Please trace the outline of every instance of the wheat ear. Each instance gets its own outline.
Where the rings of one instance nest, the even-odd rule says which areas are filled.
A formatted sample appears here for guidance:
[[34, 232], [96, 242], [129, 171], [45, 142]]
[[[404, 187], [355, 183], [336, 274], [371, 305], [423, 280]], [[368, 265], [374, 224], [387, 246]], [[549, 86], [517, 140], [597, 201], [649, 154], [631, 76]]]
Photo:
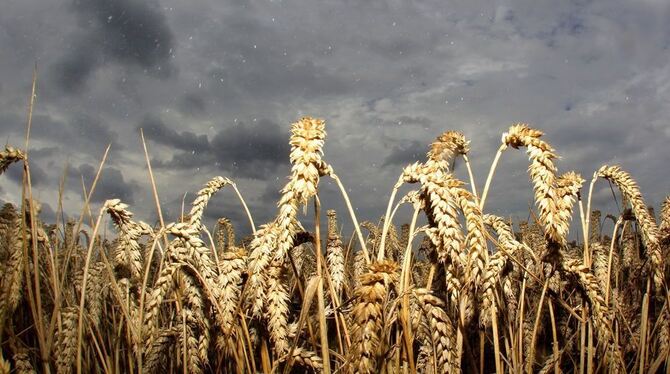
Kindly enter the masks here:
[[626, 172], [617, 166], [610, 166], [604, 165], [596, 173], [597, 176], [608, 180], [616, 185], [625, 197], [629, 200], [636, 218], [640, 225], [642, 233], [642, 238], [647, 250], [651, 261], [654, 283], [656, 290], [660, 292], [663, 288], [664, 282], [664, 264], [662, 252], [659, 241], [659, 231], [655, 221], [649, 212], [635, 180]]
[[25, 159], [25, 154], [21, 151], [14, 148], [10, 146], [6, 146], [5, 150], [0, 152], [0, 174], [4, 173], [9, 166], [13, 163]]

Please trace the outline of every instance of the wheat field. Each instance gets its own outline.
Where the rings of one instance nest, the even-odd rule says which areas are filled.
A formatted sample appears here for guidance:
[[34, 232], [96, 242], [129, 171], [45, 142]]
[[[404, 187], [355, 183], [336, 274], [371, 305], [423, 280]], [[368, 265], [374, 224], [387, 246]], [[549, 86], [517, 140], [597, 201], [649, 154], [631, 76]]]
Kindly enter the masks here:
[[[0, 210], [0, 373], [62, 372], [93, 373], [261, 373], [448, 373], [549, 373], [670, 372], [670, 322], [666, 257], [670, 248], [670, 198], [665, 199], [657, 220], [628, 171], [607, 164], [594, 172], [589, 184], [576, 172], [559, 172], [558, 155], [539, 130], [524, 124], [514, 124], [504, 133], [484, 187], [477, 190], [468, 159], [469, 141], [460, 133], [448, 130], [427, 147], [426, 159], [401, 169], [384, 215], [376, 222], [359, 222], [344, 184], [337, 175], [337, 160], [328, 160], [323, 151], [326, 135], [324, 120], [306, 117], [292, 124], [290, 143], [291, 172], [277, 204], [275, 219], [257, 226], [233, 179], [217, 176], [205, 183], [185, 215], [150, 224], [136, 218], [127, 204], [115, 198], [100, 207], [85, 202], [79, 219], [47, 224], [39, 219], [39, 202], [32, 198], [28, 151], [9, 147], [0, 153], [0, 171], [24, 165], [24, 197], [22, 205], [7, 204]], [[526, 150], [535, 205], [529, 222], [513, 222], [486, 212], [488, 190], [495, 188], [494, 175], [501, 153]], [[201, 222], [210, 199], [223, 188], [235, 189], [253, 235], [239, 239], [230, 220], [222, 216], [212, 229]], [[590, 196], [609, 182], [626, 208], [618, 215], [602, 214], [591, 202]], [[339, 213], [319, 203], [319, 181], [327, 177], [337, 184], [348, 209]], [[471, 180], [458, 180], [451, 167], [456, 158], [464, 159]], [[338, 215], [354, 223], [352, 234], [343, 232]], [[302, 210], [315, 218], [312, 227], [299, 222]], [[113, 221], [115, 233], [101, 235], [105, 220]], [[414, 209], [410, 217], [395, 215], [402, 204]], [[397, 192], [408, 185], [411, 192], [399, 197]], [[575, 241], [569, 235], [570, 227], [580, 233]], [[614, 229], [602, 230], [608, 219]]]

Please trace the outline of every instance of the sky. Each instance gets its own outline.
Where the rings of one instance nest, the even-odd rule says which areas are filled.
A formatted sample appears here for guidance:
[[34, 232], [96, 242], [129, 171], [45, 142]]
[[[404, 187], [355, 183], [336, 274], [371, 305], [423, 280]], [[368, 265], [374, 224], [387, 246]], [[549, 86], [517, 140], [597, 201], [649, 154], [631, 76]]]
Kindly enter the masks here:
[[[542, 131], [561, 157], [557, 164], [560, 172], [575, 170], [588, 179], [602, 164], [618, 164], [634, 175], [648, 203], [657, 207], [670, 191], [670, 11], [670, 3], [663, 0], [523, 1], [364, 1], [74, 0], [2, 0], [0, 18], [0, 129], [6, 143], [22, 147], [33, 66], [38, 70], [37, 96], [32, 126], [30, 156], [34, 195], [41, 201], [43, 217], [50, 222], [58, 208], [59, 181], [65, 176], [63, 203], [66, 215], [77, 216], [83, 207], [82, 182], [89, 188], [106, 147], [112, 145], [91, 205], [95, 212], [107, 198], [121, 198], [140, 219], [151, 222], [157, 218], [140, 135], [143, 129], [166, 222], [178, 219], [183, 199], [189, 204], [197, 190], [217, 174], [235, 180], [259, 225], [276, 215], [276, 202], [290, 169], [288, 140], [291, 123], [306, 115], [326, 120], [325, 160], [331, 164], [347, 188], [360, 220], [375, 220], [384, 213], [390, 191], [405, 164], [424, 159], [430, 141], [446, 130], [461, 131], [472, 142], [470, 157], [480, 191], [503, 132], [513, 123], [526, 122]], [[525, 151], [509, 150], [502, 157], [485, 210], [515, 219], [526, 219], [533, 197]], [[233, 219], [241, 233], [249, 230], [234, 192], [225, 190], [215, 197], [206, 214], [210, 220], [225, 216]], [[0, 180], [0, 201], [20, 201], [21, 167], [14, 167]], [[323, 179], [320, 194], [324, 209], [335, 208], [343, 218], [346, 211], [334, 183]], [[598, 183], [594, 197], [594, 208], [617, 210], [606, 182]], [[455, 168], [456, 177], [468, 180], [461, 162]], [[401, 210], [398, 223], [410, 221], [410, 210]]]

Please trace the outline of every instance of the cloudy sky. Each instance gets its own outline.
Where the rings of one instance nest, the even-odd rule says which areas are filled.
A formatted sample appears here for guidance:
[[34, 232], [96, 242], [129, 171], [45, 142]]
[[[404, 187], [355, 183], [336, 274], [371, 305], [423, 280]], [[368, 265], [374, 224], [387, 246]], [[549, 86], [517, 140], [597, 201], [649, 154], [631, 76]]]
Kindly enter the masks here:
[[[202, 184], [217, 174], [235, 179], [259, 224], [275, 214], [275, 202], [288, 172], [288, 142], [290, 123], [306, 114], [326, 119], [328, 135], [324, 154], [350, 190], [361, 219], [373, 219], [383, 213], [391, 187], [405, 164], [422, 159], [432, 138], [446, 130], [461, 130], [471, 141], [474, 170], [480, 190], [502, 134], [513, 122], [527, 122], [543, 130], [561, 156], [560, 171], [575, 170], [588, 177], [603, 163], [618, 163], [633, 174], [650, 204], [658, 205], [670, 190], [670, 22], [670, 3], [663, 0], [537, 1], [365, 1], [71, 0], [3, 0], [0, 10], [0, 123], [4, 142], [22, 146], [33, 63], [38, 67], [38, 93], [31, 144], [31, 166], [36, 195], [43, 203], [46, 217], [56, 211], [59, 179], [66, 174], [65, 213], [77, 215], [82, 206], [82, 178], [89, 186], [108, 143], [112, 148], [94, 197], [95, 210], [106, 198], [121, 197], [144, 221], [156, 218], [139, 132], [144, 129], [167, 221], [177, 218], [184, 192], [188, 203]], [[512, 150], [503, 155], [487, 206], [495, 213], [526, 219], [532, 196], [525, 153]], [[223, 191], [208, 210], [209, 217], [229, 216], [243, 225], [241, 210], [232, 191]], [[18, 201], [21, 168], [13, 168], [0, 183], [0, 200]], [[323, 205], [345, 211], [333, 183], [322, 184]], [[604, 181], [597, 189], [596, 207], [611, 207], [611, 192]], [[457, 165], [456, 175], [466, 178], [462, 165]]]

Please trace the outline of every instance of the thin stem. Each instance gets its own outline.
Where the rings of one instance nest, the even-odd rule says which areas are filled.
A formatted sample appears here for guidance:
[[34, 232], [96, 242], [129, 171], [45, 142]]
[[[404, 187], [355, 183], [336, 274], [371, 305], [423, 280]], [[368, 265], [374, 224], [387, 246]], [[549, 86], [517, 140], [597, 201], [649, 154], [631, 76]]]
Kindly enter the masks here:
[[248, 218], [253, 234], [256, 234], [256, 231], [254, 222], [252, 216], [246, 203], [235, 183], [232, 183], [232, 187], [233, 187], [238, 197], [244, 208]]
[[345, 188], [341, 182], [339, 178], [335, 173], [331, 173], [330, 175], [335, 181], [340, 189], [346, 204], [349, 212], [364, 255], [367, 265], [371, 262], [369, 254], [357, 219]]
[[614, 246], [617, 236], [617, 231], [619, 227], [623, 221], [622, 217], [619, 217], [614, 227], [612, 236], [608, 258], [608, 267], [606, 284], [605, 293], [605, 305], [608, 306], [610, 289], [610, 285], [612, 265]]
[[594, 173], [592, 180], [589, 187], [589, 192], [587, 202], [587, 213], [585, 222], [584, 233], [584, 252], [588, 254], [589, 244], [589, 240], [588, 235], [590, 227], [590, 219], [591, 205], [593, 193], [594, 186], [598, 178], [597, 172]]
[[526, 370], [528, 373], [532, 373], [535, 359], [535, 346], [536, 342], [537, 332], [539, 328], [541, 313], [545, 297], [549, 282], [548, 278], [544, 284], [541, 295], [539, 300], [533, 329], [531, 337], [531, 342], [527, 359], [526, 366]]
[[508, 147], [504, 144], [502, 144], [497, 151], [492, 164], [490, 168], [488, 176], [485, 185], [480, 202], [480, 210], [483, 210], [484, 205], [486, 200], [491, 182], [496, 168], [503, 151]]
[[100, 225], [101, 220], [106, 208], [104, 205], [100, 210], [96, 223], [93, 229], [93, 233], [88, 247], [86, 259], [83, 271], [83, 275], [81, 287], [81, 295], [79, 303], [77, 335], [77, 357], [76, 362], [77, 374], [81, 374], [82, 370], [81, 356], [82, 350], [81, 344], [82, 342], [83, 318], [84, 304], [85, 304], [86, 288], [88, 277], [88, 273], [94, 245], [96, 241], [95, 239]]
[[411, 328], [409, 309], [409, 295], [408, 291], [410, 287], [411, 260], [412, 254], [412, 241], [415, 236], [415, 229], [416, 223], [420, 210], [420, 206], [416, 204], [409, 229], [410, 235], [408, 239], [403, 260], [403, 265], [400, 280], [400, 294], [403, 295], [402, 304], [402, 308], [403, 336], [411, 373], [415, 372], [415, 367], [413, 351], [413, 340]]
[[398, 190], [403, 184], [402, 174], [394, 186], [390, 196], [386, 211], [383, 229], [377, 257], [377, 261], [382, 261], [384, 258], [385, 246], [385, 242], [386, 238], [391, 222], [390, 216], [394, 200]]
[[319, 319], [320, 337], [323, 366], [323, 373], [330, 374], [330, 362], [328, 338], [328, 334], [325, 316], [325, 305], [323, 285], [322, 256], [321, 249], [320, 224], [320, 214], [321, 208], [318, 196], [316, 194], [314, 198], [315, 218], [315, 244], [316, 260], [317, 276], [319, 280], [317, 291], [317, 297], [319, 312]]
[[469, 159], [466, 154], [463, 154], [463, 158], [465, 162], [466, 168], [468, 172], [469, 177], [471, 186], [471, 190], [476, 199], [478, 196], [475, 182], [474, 177]]
[[[143, 132], [143, 129], [140, 129], [140, 133], [146, 161], [150, 178], [152, 189], [153, 194], [156, 206], [161, 229], [165, 228], [165, 225], [160, 204], [158, 193], [152, 169], [148, 151], [146, 143]], [[162, 235], [166, 249], [168, 246], [168, 240], [166, 235]]]

